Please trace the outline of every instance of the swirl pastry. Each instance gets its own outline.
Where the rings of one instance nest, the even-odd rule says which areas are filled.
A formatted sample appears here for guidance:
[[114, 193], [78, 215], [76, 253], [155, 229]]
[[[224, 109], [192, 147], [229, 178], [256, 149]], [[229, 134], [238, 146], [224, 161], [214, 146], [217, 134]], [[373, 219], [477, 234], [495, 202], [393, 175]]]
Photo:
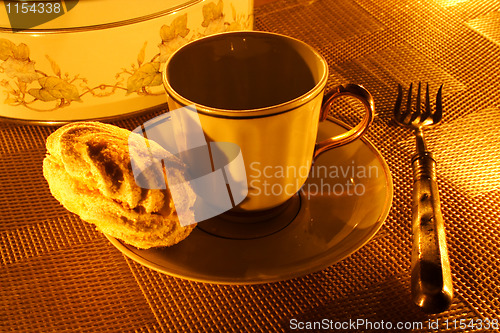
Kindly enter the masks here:
[[[192, 217], [193, 223], [186, 226], [181, 225], [167, 184], [163, 183], [163, 189], [146, 189], [138, 186], [134, 177], [129, 152], [129, 145], [144, 145], [145, 140], [148, 147], [139, 158], [149, 159], [153, 156], [159, 160], [168, 160], [169, 173], [174, 173], [178, 180], [185, 179], [181, 162], [157, 144], [127, 130], [112, 125], [95, 122], [79, 122], [63, 126], [49, 136], [46, 143], [48, 153], [43, 162], [43, 172], [53, 196], [68, 210], [80, 216], [82, 220], [92, 223], [102, 232], [139, 248], [146, 248], [173, 245], [187, 237], [194, 227], [194, 213]], [[187, 185], [183, 187], [184, 201], [174, 203], [184, 211], [192, 212], [195, 199], [195, 193]]]

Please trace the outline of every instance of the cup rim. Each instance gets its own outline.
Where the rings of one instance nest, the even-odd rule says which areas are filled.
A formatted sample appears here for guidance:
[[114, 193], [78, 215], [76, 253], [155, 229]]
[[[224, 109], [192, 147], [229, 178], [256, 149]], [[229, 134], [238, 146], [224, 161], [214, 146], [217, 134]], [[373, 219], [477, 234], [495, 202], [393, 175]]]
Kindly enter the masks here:
[[[166, 91], [167, 97], [172, 99], [181, 105], [186, 106], [194, 105], [198, 113], [206, 114], [211, 116], [229, 118], [248, 118], [263, 117], [287, 112], [297, 108], [313, 99], [324, 90], [328, 77], [328, 64], [323, 56], [309, 44], [295, 38], [277, 33], [261, 31], [232, 31], [219, 33], [203, 37], [190, 42], [182, 46], [178, 49], [168, 58], [162, 71], [162, 82]], [[223, 38], [224, 35], [251, 35], [272, 36], [291, 41], [300, 44], [311, 52], [311, 54], [317, 57], [323, 68], [322, 74], [317, 83], [307, 92], [291, 100], [277, 104], [260, 108], [241, 110], [235, 110], [216, 108], [200, 104], [185, 98], [172, 87], [167, 79], [167, 70], [172, 58], [183, 49], [194, 43], [198, 43], [210, 39]]]

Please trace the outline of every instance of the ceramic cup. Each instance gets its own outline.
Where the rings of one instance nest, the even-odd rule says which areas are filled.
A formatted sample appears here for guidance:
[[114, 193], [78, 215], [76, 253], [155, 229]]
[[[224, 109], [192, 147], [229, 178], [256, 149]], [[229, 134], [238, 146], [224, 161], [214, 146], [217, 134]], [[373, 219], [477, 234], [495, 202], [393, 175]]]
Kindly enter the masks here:
[[[229, 142], [238, 144], [243, 158], [248, 192], [245, 198], [235, 209], [246, 211], [261, 211], [280, 206], [297, 193], [305, 182], [314, 159], [320, 154], [328, 150], [348, 143], [360, 137], [370, 125], [375, 114], [373, 98], [362, 86], [350, 84], [338, 87], [325, 95], [325, 88], [328, 76], [328, 65], [324, 58], [310, 46], [296, 39], [268, 32], [245, 31], [219, 34], [199, 39], [183, 46], [170, 57], [163, 72], [163, 82], [167, 92], [169, 109], [173, 110], [188, 106], [195, 106], [207, 142]], [[321, 142], [316, 142], [319, 121], [325, 120], [334, 100], [345, 95], [355, 97], [364, 105], [366, 112], [361, 122], [349, 131]]]

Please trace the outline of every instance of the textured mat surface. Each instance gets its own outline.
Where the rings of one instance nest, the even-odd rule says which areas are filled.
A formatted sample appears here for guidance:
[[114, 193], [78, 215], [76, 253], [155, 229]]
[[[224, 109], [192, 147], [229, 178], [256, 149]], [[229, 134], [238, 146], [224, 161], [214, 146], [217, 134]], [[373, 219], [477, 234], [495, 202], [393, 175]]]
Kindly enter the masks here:
[[[498, 119], [500, 102], [500, 5], [498, 1], [446, 0], [400, 1], [371, 0], [274, 1], [255, 10], [255, 28], [289, 35], [309, 43], [323, 54], [330, 66], [329, 87], [348, 82], [363, 84], [374, 96], [378, 115], [367, 136], [381, 152], [392, 172], [394, 187], [393, 207], [383, 227], [369, 243], [348, 258], [320, 272], [284, 282], [250, 286], [233, 286], [199, 283], [163, 275], [127, 259], [92, 227], [64, 209], [52, 198], [42, 174], [41, 163], [45, 154], [45, 139], [55, 128], [0, 123], [0, 332], [35, 332], [216, 331], [259, 332], [292, 331], [296, 322], [365, 320], [365, 325], [340, 331], [369, 331], [382, 322], [396, 324], [400, 322], [417, 332], [437, 328], [444, 332], [479, 331], [479, 325], [500, 324], [500, 274], [500, 216]], [[399, 82], [405, 86], [418, 81], [429, 82], [433, 94], [444, 83], [444, 122], [430, 137], [438, 162], [438, 175], [456, 296], [451, 310], [439, 315], [425, 315], [411, 303], [409, 286], [411, 190], [410, 158], [413, 151], [412, 133], [395, 125], [390, 118]], [[360, 108], [346, 100], [336, 104], [330, 113], [335, 117], [353, 126], [360, 116]], [[132, 129], [157, 114], [151, 114], [115, 122], [119, 126]]]

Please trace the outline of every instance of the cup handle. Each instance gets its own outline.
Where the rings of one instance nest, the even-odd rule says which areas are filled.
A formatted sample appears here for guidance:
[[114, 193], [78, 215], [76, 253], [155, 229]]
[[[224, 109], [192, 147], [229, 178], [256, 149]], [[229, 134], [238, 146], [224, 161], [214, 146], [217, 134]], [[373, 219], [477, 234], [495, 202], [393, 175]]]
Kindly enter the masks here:
[[348, 84], [344, 86], [341, 85], [329, 92], [324, 96], [319, 121], [325, 121], [332, 104], [336, 98], [343, 96], [351, 96], [356, 98], [364, 105], [366, 113], [364, 117], [360, 123], [348, 131], [334, 137], [329, 138], [323, 141], [316, 143], [313, 159], [315, 159], [322, 153], [333, 148], [341, 146], [351, 142], [363, 135], [372, 122], [375, 115], [375, 110], [373, 97], [365, 88], [360, 85], [352, 84]]

